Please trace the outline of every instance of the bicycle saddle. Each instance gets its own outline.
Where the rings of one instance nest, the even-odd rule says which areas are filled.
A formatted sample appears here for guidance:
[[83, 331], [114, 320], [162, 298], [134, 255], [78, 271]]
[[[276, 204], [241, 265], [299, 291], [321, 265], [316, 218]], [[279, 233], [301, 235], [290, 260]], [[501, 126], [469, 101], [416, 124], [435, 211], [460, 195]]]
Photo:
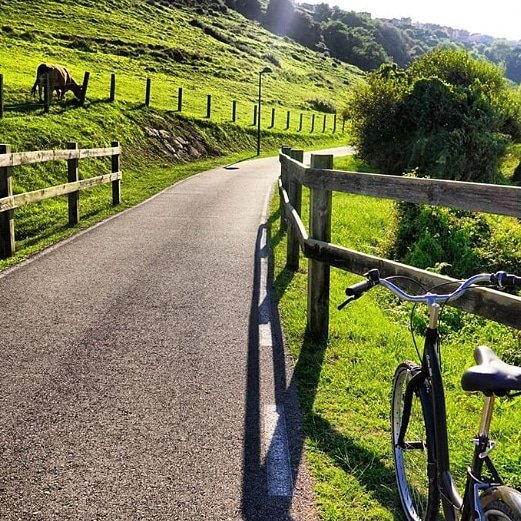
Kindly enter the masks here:
[[500, 360], [494, 352], [488, 346], [478, 346], [473, 354], [478, 365], [473, 366], [464, 372], [461, 382], [462, 388], [466, 391], [480, 391], [487, 395], [493, 395], [504, 396], [510, 391], [521, 391], [521, 367], [510, 365]]

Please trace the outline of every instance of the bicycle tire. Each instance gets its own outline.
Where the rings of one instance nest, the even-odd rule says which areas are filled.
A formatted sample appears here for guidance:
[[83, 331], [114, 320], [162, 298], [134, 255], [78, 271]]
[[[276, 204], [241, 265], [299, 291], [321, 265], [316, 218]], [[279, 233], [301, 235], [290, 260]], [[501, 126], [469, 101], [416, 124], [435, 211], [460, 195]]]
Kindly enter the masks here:
[[410, 418], [405, 436], [403, 445], [399, 446], [398, 441], [403, 419], [405, 390], [410, 379], [422, 370], [414, 362], [404, 362], [397, 367], [393, 380], [391, 404], [391, 419], [392, 447], [395, 466], [396, 481], [402, 507], [408, 521], [434, 521], [439, 511], [440, 497], [437, 485], [435, 459], [434, 436], [434, 422], [430, 399], [431, 389], [428, 380], [419, 380], [416, 390], [413, 394]]
[[521, 513], [515, 511], [505, 503], [502, 501], [493, 501], [484, 508], [484, 516], [487, 521], [521, 521]]

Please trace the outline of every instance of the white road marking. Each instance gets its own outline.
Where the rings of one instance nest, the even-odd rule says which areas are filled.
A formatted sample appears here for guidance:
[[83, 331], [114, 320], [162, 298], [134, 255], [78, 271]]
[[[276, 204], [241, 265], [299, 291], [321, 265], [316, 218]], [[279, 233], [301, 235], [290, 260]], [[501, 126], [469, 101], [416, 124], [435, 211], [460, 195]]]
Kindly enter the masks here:
[[265, 464], [267, 472], [268, 496], [291, 497], [293, 492], [293, 482], [290, 462], [285, 419], [283, 405], [269, 405], [264, 408], [264, 438], [267, 448]]

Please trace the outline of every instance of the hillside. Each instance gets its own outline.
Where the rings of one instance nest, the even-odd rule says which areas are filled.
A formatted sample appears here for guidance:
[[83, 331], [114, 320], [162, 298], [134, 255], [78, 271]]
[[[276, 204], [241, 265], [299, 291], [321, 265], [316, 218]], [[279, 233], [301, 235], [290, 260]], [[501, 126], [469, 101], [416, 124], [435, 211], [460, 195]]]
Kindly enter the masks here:
[[[230, 9], [217, 10], [199, 5], [194, 8], [160, 4], [143, 0], [76, 0], [29, 2], [21, 0], [0, 1], [0, 72], [3, 76], [4, 96], [4, 117], [0, 119], [1, 142], [10, 144], [13, 151], [65, 148], [69, 142], [77, 142], [80, 148], [107, 146], [115, 139], [122, 144], [123, 204], [113, 209], [108, 207], [104, 187], [82, 193], [82, 227], [138, 202], [176, 181], [201, 169], [251, 156], [255, 153], [257, 130], [252, 121], [254, 105], [257, 101], [259, 71], [269, 65], [273, 72], [264, 76], [262, 134], [263, 151], [274, 153], [282, 143], [305, 148], [347, 142], [340, 123], [333, 133], [333, 114], [327, 114], [327, 127], [323, 127], [324, 117], [318, 110], [342, 110], [348, 86], [364, 76], [360, 70], [319, 54], [269, 32]], [[17, 257], [0, 263], [1, 268], [74, 232], [67, 227], [66, 199], [59, 198], [15, 210]], [[69, 91], [64, 102], [54, 103], [47, 115], [30, 93], [37, 67], [40, 62], [61, 63], [80, 83], [88, 70], [90, 77], [85, 105], [81, 107]], [[61, 162], [15, 168], [13, 175], [14, 192], [18, 193], [63, 183], [66, 170]], [[81, 161], [79, 174], [84, 178], [99, 174], [100, 161]], [[111, 74], [116, 74], [116, 101], [109, 102]], [[150, 107], [144, 106], [146, 81], [151, 80]], [[211, 118], [205, 117], [208, 94], [213, 96]], [[180, 86], [183, 90], [182, 113], [177, 112], [177, 96]], [[231, 122], [232, 100], [237, 102], [237, 122]], [[271, 110], [276, 109], [276, 120], [270, 129]], [[317, 116], [315, 128], [311, 133], [312, 114]], [[288, 111], [292, 113], [289, 129], [286, 120]], [[301, 113], [302, 129], [298, 128]]]
[[252, 105], [257, 99], [258, 71], [269, 65], [274, 72], [265, 79], [264, 98], [265, 106], [297, 111], [314, 110], [316, 100], [325, 101], [340, 111], [345, 100], [345, 86], [360, 77], [361, 72], [354, 67], [323, 56], [279, 36], [275, 36], [231, 9], [222, 12], [200, 7], [196, 9], [141, 0], [61, 1], [45, 0], [37, 3], [20, 0], [1, 1], [0, 70], [4, 75], [7, 105], [28, 102], [37, 66], [42, 61], [63, 63], [79, 81], [85, 71], [90, 71], [89, 100], [105, 99], [109, 92], [110, 73], [117, 73], [117, 99], [135, 103], [143, 102], [146, 77], [152, 78], [152, 103], [155, 108], [170, 109], [177, 107], [177, 88], [184, 88], [184, 112], [190, 115], [204, 117], [206, 110], [206, 95], [213, 95], [212, 120], [229, 121], [232, 98], [238, 101], [239, 123], [251, 125]]

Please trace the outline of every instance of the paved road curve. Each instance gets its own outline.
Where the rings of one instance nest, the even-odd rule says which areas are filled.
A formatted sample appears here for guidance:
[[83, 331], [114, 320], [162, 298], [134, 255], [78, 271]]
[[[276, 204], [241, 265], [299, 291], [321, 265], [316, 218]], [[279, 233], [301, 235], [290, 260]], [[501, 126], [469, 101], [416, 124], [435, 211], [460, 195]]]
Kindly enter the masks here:
[[90, 520], [315, 520], [310, 483], [302, 463], [295, 402], [275, 316], [266, 289], [265, 207], [278, 170], [278, 161], [274, 158], [247, 162], [200, 174], [0, 275], [0, 520]]

